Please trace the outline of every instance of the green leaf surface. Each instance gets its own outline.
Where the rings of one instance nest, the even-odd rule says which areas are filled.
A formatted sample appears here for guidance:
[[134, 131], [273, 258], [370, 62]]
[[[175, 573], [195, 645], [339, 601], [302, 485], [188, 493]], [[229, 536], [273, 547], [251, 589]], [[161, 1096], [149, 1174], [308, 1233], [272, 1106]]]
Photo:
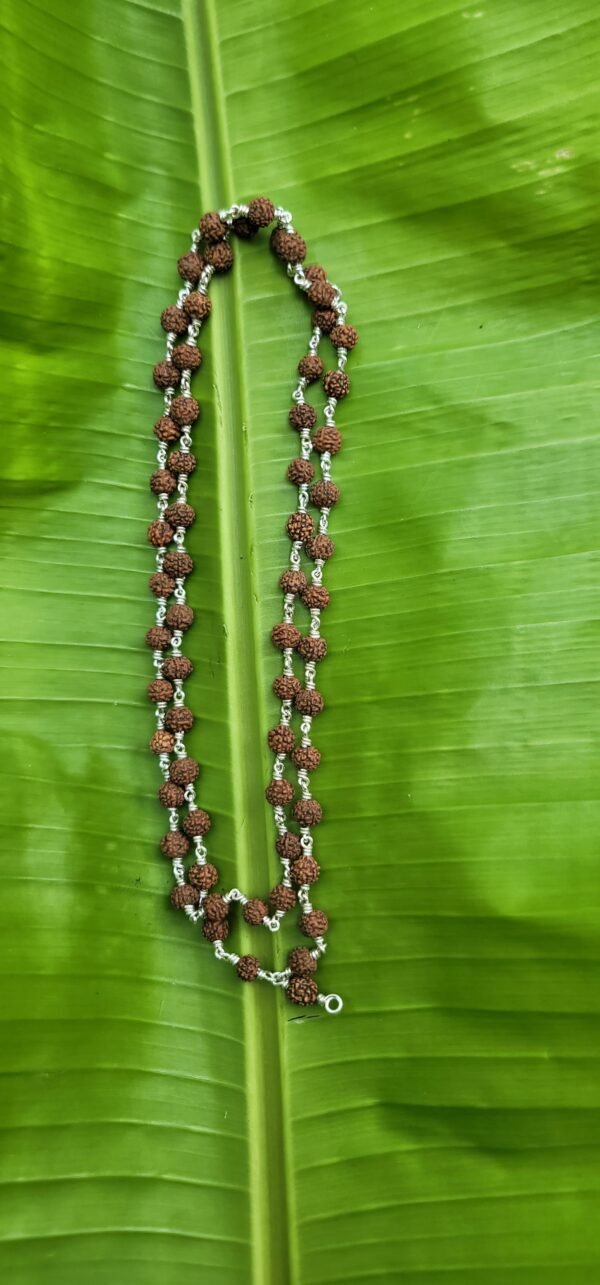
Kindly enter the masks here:
[[[4, 922], [0, 1269], [11, 1285], [327, 1285], [401, 1281], [405, 1285], [594, 1285], [600, 1270], [598, 1167], [600, 1159], [597, 730], [598, 437], [593, 420], [597, 347], [597, 16], [591, 1], [365, 4], [120, 0], [6, 0], [2, 13], [4, 446], [2, 540]], [[319, 791], [327, 817], [318, 834], [319, 900], [332, 916], [322, 987], [344, 995], [342, 1015], [299, 1017], [271, 987], [241, 987], [168, 900], [170, 872], [156, 854], [162, 826], [145, 691], [151, 667], [142, 636], [151, 622], [148, 477], [160, 404], [149, 374], [163, 347], [157, 316], [178, 291], [175, 265], [201, 212], [262, 193], [282, 203], [345, 296], [362, 341], [349, 362], [353, 393], [337, 418], [346, 442], [334, 472], [344, 496], [332, 524], [338, 552], [330, 565]], [[233, 274], [215, 281], [196, 390], [203, 404], [191, 498], [195, 506], [191, 701], [198, 718], [189, 744], [203, 765], [199, 799], [215, 816], [210, 848], [226, 882], [264, 893], [278, 871], [264, 789], [270, 767], [264, 735], [276, 714], [269, 629], [278, 617], [290, 495], [284, 468], [296, 445], [285, 422], [298, 359], [306, 349], [309, 315], [265, 243], [238, 246]], [[289, 939], [265, 945], [281, 960]]]

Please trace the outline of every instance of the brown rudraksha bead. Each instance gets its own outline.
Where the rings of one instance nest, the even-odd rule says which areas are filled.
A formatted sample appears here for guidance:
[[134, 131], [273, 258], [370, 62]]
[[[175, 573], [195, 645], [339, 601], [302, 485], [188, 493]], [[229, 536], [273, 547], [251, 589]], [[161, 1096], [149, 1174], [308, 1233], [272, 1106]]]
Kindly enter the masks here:
[[280, 857], [289, 860], [293, 860], [300, 856], [302, 852], [302, 848], [299, 836], [291, 831], [286, 831], [286, 833], [278, 837], [276, 844], [276, 849]]
[[282, 622], [273, 627], [271, 631], [271, 638], [274, 645], [281, 650], [291, 649], [295, 648], [301, 636], [299, 629], [293, 625]]
[[310, 855], [303, 855], [293, 862], [290, 871], [291, 877], [294, 883], [299, 886], [306, 885], [312, 885], [318, 880], [320, 873], [320, 867], [316, 860]]
[[340, 492], [338, 487], [332, 482], [328, 480], [320, 481], [314, 483], [310, 490], [310, 497], [313, 504], [320, 508], [331, 508], [337, 503], [340, 497]]
[[292, 784], [288, 781], [284, 779], [274, 779], [267, 787], [265, 791], [265, 796], [268, 802], [273, 806], [284, 806], [290, 803], [294, 796], [294, 792]]
[[202, 929], [202, 933], [206, 939], [213, 942], [226, 939], [229, 933], [229, 923], [227, 919], [220, 920], [204, 918]]
[[180, 787], [169, 781], [161, 783], [158, 793], [159, 801], [164, 807], [171, 808], [178, 808], [183, 806], [185, 802], [185, 797], [184, 790]]
[[190, 884], [182, 883], [184, 884], [177, 884], [172, 890], [170, 894], [170, 900], [172, 905], [177, 908], [183, 908], [186, 906], [194, 906], [198, 905], [199, 899], [199, 891]]
[[292, 760], [295, 766], [306, 771], [311, 772], [317, 769], [321, 761], [321, 752], [315, 747], [311, 745], [307, 746], [298, 745], [294, 748], [291, 755]]
[[312, 955], [308, 947], [300, 946], [291, 950], [288, 955], [288, 964], [294, 974], [299, 975], [314, 974], [317, 970], [318, 965], [317, 960]]
[[345, 324], [340, 324], [333, 327], [330, 333], [331, 342], [338, 348], [353, 349], [358, 341], [359, 335], [353, 326]]
[[202, 353], [194, 344], [180, 344], [174, 348], [172, 355], [172, 361], [176, 368], [180, 371], [187, 369], [194, 371], [200, 368], [202, 361]]
[[221, 894], [215, 893], [209, 893], [204, 902], [204, 908], [207, 918], [221, 920], [227, 918], [229, 911], [229, 904]]
[[165, 512], [165, 520], [175, 528], [180, 527], [188, 528], [193, 524], [196, 515], [193, 507], [185, 502], [177, 502], [168, 506]]
[[161, 441], [168, 443], [175, 441], [181, 436], [181, 428], [173, 419], [168, 416], [162, 416], [156, 423], [153, 430], [156, 437]]
[[165, 469], [161, 469], [154, 472], [150, 478], [150, 490], [155, 494], [171, 494], [177, 487], [177, 480], [169, 470]]
[[302, 916], [299, 922], [300, 931], [305, 935], [313, 938], [324, 935], [328, 930], [329, 923], [327, 915], [323, 911], [317, 910], [314, 910]]
[[194, 863], [188, 868], [187, 875], [190, 882], [196, 887], [201, 890], [206, 890], [214, 886], [218, 879], [218, 870], [210, 863]]
[[172, 684], [165, 679], [160, 678], [154, 680], [148, 684], [147, 691], [148, 696], [151, 702], [156, 703], [167, 702], [172, 698], [174, 690]]
[[292, 427], [299, 431], [306, 429], [311, 428], [315, 425], [317, 417], [315, 408], [308, 403], [304, 402], [295, 405], [289, 410], [288, 415], [289, 422]]
[[189, 658], [182, 656], [171, 656], [166, 658], [163, 664], [163, 674], [168, 678], [173, 680], [177, 679], [184, 680], [188, 678], [193, 671], [193, 665]]
[[175, 388], [178, 386], [180, 379], [180, 373], [176, 367], [171, 362], [165, 361], [161, 361], [154, 366], [153, 371], [153, 377], [155, 385], [160, 389]]
[[294, 702], [298, 711], [304, 715], [308, 715], [315, 716], [322, 712], [324, 705], [324, 700], [321, 693], [314, 689], [301, 689], [296, 694], [294, 698]]
[[309, 538], [305, 544], [306, 552], [311, 559], [318, 560], [327, 560], [332, 556], [335, 550], [335, 546], [333, 540], [327, 534], [319, 533], [314, 536]]
[[283, 674], [278, 676], [273, 680], [272, 689], [275, 695], [281, 700], [293, 700], [301, 689], [301, 684], [299, 679], [294, 675], [289, 675]]
[[250, 219], [244, 216], [239, 216], [232, 221], [232, 230], [235, 235], [242, 240], [250, 240], [258, 233], [258, 227], [250, 221]]
[[299, 594], [303, 592], [307, 585], [307, 580], [304, 572], [291, 569], [285, 571], [280, 578], [279, 584], [284, 593]]
[[302, 358], [298, 364], [297, 368], [300, 375], [308, 381], [308, 383], [312, 383], [321, 378], [324, 370], [324, 364], [322, 358], [315, 354], [309, 353]]
[[198, 762], [190, 757], [185, 757], [171, 762], [169, 769], [169, 778], [176, 783], [185, 787], [195, 781], [198, 777], [200, 770]]
[[310, 461], [299, 457], [291, 461], [287, 470], [287, 477], [289, 481], [296, 485], [309, 483], [314, 478], [315, 474], [314, 467]]
[[319, 638], [309, 635], [301, 637], [297, 649], [299, 655], [306, 661], [312, 661], [317, 662], [323, 659], [327, 654], [327, 644], [324, 638]]
[[190, 251], [179, 258], [177, 266], [179, 274], [184, 281], [188, 281], [193, 284], [197, 284], [200, 276], [205, 265], [203, 259], [195, 251]]
[[196, 399], [191, 396], [185, 395], [181, 395], [174, 398], [171, 403], [170, 412], [171, 418], [178, 424], [182, 426], [192, 425], [198, 419], [200, 412], [200, 406]]
[[307, 608], [312, 609], [325, 610], [329, 604], [330, 600], [329, 591], [322, 585], [317, 585], [311, 584], [302, 592], [301, 597], [302, 601]]
[[286, 912], [296, 906], [297, 896], [294, 890], [284, 884], [279, 884], [272, 889], [269, 895], [269, 901], [273, 910]]
[[212, 211], [204, 214], [200, 221], [199, 227], [201, 235], [207, 242], [212, 243], [220, 241], [226, 234], [228, 230], [227, 224], [223, 221], [218, 212]]
[[167, 522], [159, 520], [155, 520], [148, 526], [147, 535], [149, 543], [155, 547], [165, 547], [173, 539], [174, 533], [173, 527]]
[[322, 819], [322, 810], [321, 806], [316, 800], [312, 799], [299, 799], [294, 806], [293, 812], [294, 818], [300, 825], [309, 827], [319, 824]]
[[188, 553], [180, 551], [171, 551], [166, 554], [163, 561], [163, 570], [168, 574], [176, 578], [183, 578], [190, 574], [194, 567], [194, 561]]
[[345, 372], [338, 370], [331, 370], [325, 375], [323, 381], [324, 390], [328, 397], [332, 397], [339, 400], [347, 396], [350, 388], [350, 382], [348, 377]]
[[271, 234], [270, 241], [271, 247], [278, 258], [284, 262], [301, 263], [306, 256], [306, 244], [303, 238], [297, 233], [288, 232], [281, 228], [275, 228]]
[[314, 448], [319, 454], [328, 453], [334, 456], [341, 449], [342, 443], [342, 436], [339, 430], [331, 425], [318, 427], [312, 436], [312, 440]]
[[187, 331], [188, 321], [183, 309], [177, 306], [168, 306], [163, 311], [161, 315], [161, 325], [165, 331], [178, 335], [185, 333]]
[[268, 198], [264, 197], [256, 197], [249, 203], [248, 212], [248, 219], [259, 228], [267, 227], [269, 223], [273, 221], [275, 214], [275, 208], [272, 201]]
[[233, 264], [234, 258], [232, 247], [228, 241], [219, 241], [215, 243], [208, 245], [205, 252], [206, 259], [214, 268], [217, 273], [224, 273], [230, 270]]
[[286, 525], [286, 531], [292, 541], [304, 541], [314, 533], [315, 528], [313, 518], [306, 512], [299, 511], [289, 515]]
[[178, 474], [182, 473], [188, 475], [194, 472], [197, 466], [197, 460], [195, 455], [189, 451], [174, 451], [170, 453], [168, 461], [169, 468], [174, 474]]
[[212, 822], [209, 814], [201, 808], [194, 808], [187, 814], [183, 820], [183, 828], [186, 834], [191, 837], [200, 836], [207, 834], [211, 827]]
[[184, 857], [189, 850], [189, 841], [185, 835], [179, 831], [170, 831], [160, 839], [160, 847], [163, 855], [171, 859], [179, 859]]
[[191, 710], [185, 706], [175, 706], [167, 710], [165, 717], [165, 726], [171, 731], [175, 733], [190, 731], [194, 723], [194, 716]]
[[246, 922], [257, 927], [268, 914], [268, 909], [266, 904], [261, 900], [257, 898], [251, 898], [243, 905], [243, 916]]
[[168, 626], [174, 630], [185, 631], [190, 628], [194, 620], [194, 614], [193, 609], [186, 604], [181, 604], [177, 603], [168, 608], [165, 619]]
[[172, 635], [170, 630], [161, 626], [153, 626], [146, 632], [145, 639], [147, 645], [154, 650], [163, 650], [170, 645]]
[[186, 316], [190, 320], [204, 320], [210, 315], [212, 307], [212, 302], [207, 294], [193, 290], [184, 301], [182, 306]]
[[326, 280], [320, 279], [313, 282], [307, 293], [307, 297], [310, 302], [320, 308], [329, 308], [336, 296], [336, 291], [333, 285]]
[[248, 982], [256, 979], [260, 968], [260, 962], [254, 955], [244, 955], [239, 958], [235, 967], [237, 975], [242, 981]]
[[309, 1006], [317, 1003], [318, 993], [318, 986], [312, 977], [301, 975], [299, 976], [293, 975], [289, 981], [287, 989], [287, 995], [289, 1000], [293, 1003], [299, 1006]]
[[163, 572], [155, 572], [150, 578], [148, 583], [151, 590], [157, 597], [166, 598], [172, 594], [176, 586], [175, 580]]
[[306, 266], [304, 269], [305, 275], [310, 281], [323, 280], [327, 280], [327, 274], [325, 270], [321, 265], [312, 264]]
[[160, 754], [169, 753], [173, 751], [175, 744], [173, 735], [167, 731], [159, 728], [153, 735], [149, 743], [151, 749], [153, 753]]
[[294, 748], [295, 742], [295, 738], [293, 730], [289, 726], [279, 725], [269, 730], [267, 737], [269, 747], [275, 754], [288, 753]]
[[325, 308], [318, 308], [312, 311], [311, 319], [313, 327], [318, 327], [324, 333], [330, 333], [337, 321], [337, 314], [333, 310]]

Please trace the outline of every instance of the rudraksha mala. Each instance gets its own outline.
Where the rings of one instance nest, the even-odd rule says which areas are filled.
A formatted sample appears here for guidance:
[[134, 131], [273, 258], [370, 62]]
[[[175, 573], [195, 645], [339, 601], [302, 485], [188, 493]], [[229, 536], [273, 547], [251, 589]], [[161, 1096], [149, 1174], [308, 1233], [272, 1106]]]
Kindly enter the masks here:
[[[322, 757], [311, 741], [312, 724], [325, 705], [315, 684], [316, 668], [328, 649], [320, 633], [321, 613], [329, 604], [329, 594], [323, 583], [323, 566], [335, 550], [328, 532], [329, 514], [340, 495], [331, 478], [331, 460], [341, 447], [341, 436], [335, 424], [336, 403], [350, 391], [345, 362], [359, 336], [346, 322], [346, 303], [321, 266], [303, 267], [307, 245], [293, 228], [291, 214], [264, 197], [203, 215], [189, 250], [177, 263], [183, 283], [175, 304], [164, 309], [160, 320], [167, 337], [165, 358], [154, 367], [154, 382], [164, 393], [164, 413], [153, 428], [160, 445], [149, 488], [157, 497], [158, 518], [148, 527], [148, 542], [156, 548], [156, 570], [148, 583], [157, 600], [155, 624], [145, 637], [153, 653], [155, 677], [148, 687], [148, 698], [155, 704], [157, 727], [150, 743], [164, 778], [158, 798], [169, 814], [169, 829], [160, 842], [161, 851], [172, 863], [175, 882], [170, 901], [201, 926], [217, 957], [231, 963], [241, 981], [263, 980], [284, 988], [291, 1002], [303, 1007], [319, 1003], [330, 1013], [342, 1008], [340, 996], [321, 994], [315, 978], [319, 960], [326, 951], [327, 914], [312, 905], [311, 894], [321, 870], [313, 854], [313, 829], [322, 819], [322, 807], [312, 796], [309, 777]], [[249, 897], [237, 888], [218, 893], [219, 873], [209, 859], [205, 840], [212, 818], [197, 805], [195, 784], [201, 768], [186, 752], [185, 735], [195, 720], [185, 702], [184, 683], [194, 668], [182, 651], [183, 636], [195, 618], [186, 600], [186, 580], [194, 567], [184, 541], [196, 514], [187, 499], [189, 480], [197, 465], [192, 449], [192, 430], [201, 408], [190, 392], [191, 376], [203, 364], [197, 336], [212, 312], [207, 290], [213, 276], [229, 271], [233, 263], [231, 232], [246, 241], [274, 222], [269, 244], [313, 307], [309, 352], [298, 362], [299, 379], [287, 419], [299, 437], [299, 451], [288, 467], [287, 478], [297, 489], [297, 506], [285, 524], [290, 541], [290, 566], [279, 579], [283, 594], [282, 620], [271, 631], [272, 642], [282, 655], [282, 671], [272, 686], [282, 705], [278, 724], [268, 732], [268, 744], [274, 755], [272, 778], [264, 793], [273, 808], [282, 879], [265, 897]], [[254, 954], [240, 955], [225, 948], [233, 902], [240, 902], [245, 923], [277, 931], [289, 910], [299, 910], [299, 931], [314, 944], [292, 948], [285, 970], [265, 970]], [[326, 396], [321, 427], [315, 409], [304, 400], [305, 387], [321, 378]], [[326, 373], [318, 349], [322, 334], [328, 335], [337, 355], [337, 368]], [[309, 613], [309, 633], [303, 633], [293, 621], [298, 598]], [[300, 797], [283, 774], [289, 759], [295, 768]], [[304, 663], [304, 683], [294, 673], [294, 652]], [[309, 576], [302, 568], [302, 551], [313, 565]], [[291, 725], [294, 713], [299, 716], [299, 737]], [[316, 480], [313, 455], [320, 461], [320, 478]], [[289, 827], [288, 813], [299, 829]]]

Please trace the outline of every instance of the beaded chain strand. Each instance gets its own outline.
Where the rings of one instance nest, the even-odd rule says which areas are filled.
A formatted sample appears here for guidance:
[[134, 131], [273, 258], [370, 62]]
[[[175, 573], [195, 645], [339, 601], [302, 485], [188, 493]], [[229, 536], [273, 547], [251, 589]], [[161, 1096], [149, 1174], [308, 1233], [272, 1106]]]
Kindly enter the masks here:
[[[312, 828], [322, 820], [322, 806], [312, 797], [309, 774], [319, 765], [321, 754], [311, 741], [312, 723], [325, 704], [315, 684], [317, 663], [325, 657], [328, 647], [320, 632], [321, 612], [329, 605], [329, 594], [323, 583], [323, 566], [335, 550], [328, 532], [330, 512], [340, 495], [331, 477], [331, 460], [343, 442], [335, 423], [336, 404], [348, 394], [347, 353], [357, 343], [357, 332], [346, 323], [347, 305], [320, 265], [303, 267], [307, 245], [293, 228], [291, 214], [262, 196], [249, 202], [205, 214], [193, 234], [191, 248], [177, 263], [183, 283], [175, 304], [164, 309], [160, 322], [166, 334], [166, 355], [153, 369], [154, 382], [164, 393], [164, 413], [153, 428], [159, 442], [156, 468], [149, 485], [157, 500], [158, 515], [148, 528], [149, 543], [156, 548], [156, 570], [148, 583], [157, 600], [155, 623], [145, 637], [153, 653], [155, 676], [147, 692], [156, 709], [156, 730], [150, 743], [163, 777], [158, 798], [169, 814], [169, 829], [160, 842], [161, 851], [172, 863], [175, 884], [169, 899], [194, 922], [199, 922], [217, 957], [230, 963], [242, 981], [262, 980], [283, 988], [291, 1002], [302, 1007], [319, 1004], [332, 1014], [343, 1008], [340, 995], [322, 995], [315, 980], [319, 959], [326, 953], [327, 914], [312, 906], [311, 891], [321, 872], [314, 855]], [[298, 363], [299, 381], [293, 392], [289, 421], [300, 437], [300, 453], [288, 466], [287, 477], [298, 489], [297, 507], [286, 522], [290, 542], [290, 565], [280, 578], [283, 595], [282, 621], [271, 630], [272, 643], [282, 653], [282, 671], [272, 686], [281, 703], [279, 723], [267, 735], [274, 756], [272, 779], [264, 794], [273, 807], [282, 878], [265, 899], [246, 896], [239, 888], [217, 893], [218, 871], [209, 860], [205, 840], [212, 818], [196, 802], [197, 761], [186, 754], [185, 737], [195, 719], [185, 702], [184, 683], [194, 668], [182, 651], [183, 637], [195, 616], [186, 599], [186, 580], [195, 565], [185, 546], [186, 533], [196, 515], [187, 498], [189, 479], [198, 464], [192, 450], [192, 430], [201, 410], [190, 389], [191, 375], [203, 364], [197, 337], [213, 306], [206, 292], [213, 275], [228, 272], [233, 264], [231, 233], [247, 241], [275, 220], [269, 244], [289, 276], [314, 306], [309, 351]], [[315, 944], [291, 949], [285, 970], [265, 970], [256, 955], [240, 955], [225, 948], [231, 904], [238, 901], [246, 923], [277, 932], [287, 911], [300, 906], [299, 930]], [[303, 399], [306, 386], [322, 378], [326, 398], [323, 427], [316, 427], [316, 410]], [[323, 333], [328, 334], [337, 353], [337, 368], [326, 373], [318, 348]], [[309, 634], [303, 634], [293, 622], [298, 597], [310, 613]], [[295, 767], [300, 798], [283, 774], [289, 758]], [[294, 674], [294, 652], [304, 664], [304, 683]], [[309, 581], [302, 567], [302, 550], [313, 564]], [[300, 740], [291, 728], [294, 709], [300, 716]], [[316, 482], [312, 454], [319, 457], [321, 476]], [[309, 502], [319, 510], [318, 528], [308, 510]], [[287, 807], [300, 832], [288, 828]], [[186, 870], [184, 860], [192, 848], [194, 861]]]

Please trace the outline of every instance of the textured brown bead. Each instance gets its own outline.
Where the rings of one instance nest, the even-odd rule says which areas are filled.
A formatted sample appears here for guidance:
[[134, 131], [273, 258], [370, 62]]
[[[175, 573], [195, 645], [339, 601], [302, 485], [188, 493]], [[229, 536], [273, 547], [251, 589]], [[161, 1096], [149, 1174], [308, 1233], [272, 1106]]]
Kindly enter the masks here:
[[167, 731], [159, 729], [153, 735], [149, 743], [151, 751], [156, 754], [163, 754], [172, 752], [175, 745], [175, 741], [173, 735]]
[[338, 370], [331, 370], [325, 375], [323, 381], [324, 390], [328, 397], [332, 397], [339, 400], [347, 396], [350, 390], [350, 382], [348, 377], [345, 372]]
[[185, 604], [177, 603], [168, 608], [165, 619], [168, 626], [174, 630], [185, 631], [190, 628], [194, 620], [194, 612], [192, 608]]
[[315, 425], [317, 417], [315, 408], [308, 403], [298, 403], [289, 410], [288, 417], [290, 423], [292, 427], [299, 431], [303, 429], [311, 428]]
[[177, 306], [168, 306], [163, 311], [161, 315], [161, 325], [165, 331], [179, 335], [186, 332], [188, 325], [188, 321], [185, 314], [181, 308]]
[[327, 280], [327, 275], [326, 270], [320, 265], [312, 264], [306, 266], [304, 269], [305, 275], [310, 281], [323, 280]]
[[310, 461], [298, 458], [291, 461], [287, 470], [287, 477], [289, 481], [296, 485], [309, 483], [314, 478], [315, 474], [314, 467]]
[[165, 725], [170, 731], [175, 733], [188, 731], [192, 728], [194, 721], [194, 716], [191, 710], [184, 706], [174, 706], [167, 711], [165, 717]]
[[275, 218], [275, 208], [273, 203], [269, 198], [263, 197], [257, 197], [250, 201], [248, 209], [248, 219], [259, 228], [266, 227]]
[[284, 806], [290, 802], [294, 796], [294, 792], [292, 784], [288, 781], [284, 779], [275, 779], [267, 787], [265, 791], [265, 796], [268, 802], [273, 806]]
[[153, 379], [156, 386], [161, 389], [174, 388], [178, 386], [180, 378], [180, 373], [177, 368], [170, 361], [161, 361], [154, 366], [153, 371]]
[[294, 974], [299, 975], [313, 974], [317, 971], [318, 965], [317, 959], [312, 956], [308, 947], [299, 946], [291, 950], [288, 955], [288, 964]]
[[180, 371], [188, 369], [192, 371], [198, 370], [202, 363], [202, 351], [192, 344], [180, 344], [174, 348], [172, 355], [172, 361], [176, 368]]
[[314, 799], [301, 799], [296, 802], [293, 811], [294, 819], [302, 826], [307, 827], [319, 824], [322, 819], [322, 809], [320, 804]]
[[340, 496], [340, 492], [336, 484], [328, 480], [324, 480], [315, 482], [310, 491], [311, 502], [316, 506], [320, 508], [332, 508], [339, 500]]
[[156, 520], [150, 524], [147, 530], [147, 536], [149, 543], [155, 547], [165, 547], [173, 539], [174, 531], [173, 527], [166, 521]]
[[154, 472], [150, 478], [150, 490], [155, 494], [170, 494], [177, 488], [177, 480], [169, 470], [165, 469], [161, 469]]
[[187, 757], [171, 762], [169, 769], [169, 778], [176, 783], [185, 787], [195, 781], [198, 777], [200, 769], [199, 764], [192, 758]]
[[299, 594], [304, 591], [307, 585], [307, 580], [304, 572], [290, 569], [281, 574], [279, 584], [284, 593]]
[[309, 353], [301, 359], [298, 365], [298, 373], [310, 383], [314, 382], [322, 376], [324, 368], [323, 360], [316, 354]]
[[159, 800], [162, 806], [169, 808], [178, 808], [183, 806], [185, 802], [185, 797], [184, 790], [180, 787], [171, 782], [163, 782], [160, 787], [158, 793]]
[[323, 333], [330, 333], [337, 321], [337, 315], [334, 310], [323, 308], [319, 308], [312, 311], [311, 319], [313, 327], [318, 326]]
[[316, 429], [313, 435], [312, 440], [313, 446], [316, 451], [321, 454], [328, 452], [332, 455], [338, 453], [342, 445], [342, 436], [339, 430], [332, 426], [323, 426]]
[[294, 698], [294, 702], [297, 709], [301, 714], [315, 716], [322, 712], [325, 703], [322, 694], [315, 689], [301, 689], [296, 694]]
[[198, 419], [200, 412], [200, 406], [196, 399], [190, 396], [183, 395], [179, 395], [172, 400], [170, 410], [170, 414], [173, 420], [178, 424], [182, 426], [188, 426], [194, 423]]
[[210, 893], [205, 900], [204, 904], [204, 908], [207, 918], [212, 919], [222, 920], [227, 918], [229, 911], [229, 904], [221, 894], [215, 893]]
[[336, 291], [333, 285], [326, 280], [320, 279], [313, 282], [307, 294], [307, 299], [318, 307], [328, 308], [331, 304], [336, 296]]
[[271, 631], [271, 638], [274, 645], [280, 650], [293, 649], [297, 644], [301, 635], [299, 630], [293, 625], [282, 622], [273, 627]]
[[186, 906], [196, 906], [199, 902], [199, 891], [190, 884], [177, 884], [172, 890], [170, 894], [170, 900], [172, 905], [177, 908], [182, 908]]
[[263, 901], [257, 898], [252, 898], [245, 903], [243, 907], [243, 916], [246, 922], [257, 927], [261, 922], [268, 913], [268, 907]]
[[168, 460], [169, 469], [175, 474], [182, 474], [189, 475], [194, 472], [197, 466], [197, 460], [195, 455], [189, 451], [181, 451], [177, 450], [170, 453]]
[[353, 349], [358, 341], [358, 334], [353, 326], [346, 324], [337, 325], [331, 330], [330, 335], [331, 341], [335, 347], [342, 347], [348, 349]]
[[180, 437], [181, 429], [170, 416], [162, 416], [156, 423], [153, 430], [156, 437], [161, 441], [168, 443], [175, 441]]
[[172, 576], [176, 579], [185, 577], [191, 573], [194, 567], [194, 561], [188, 553], [180, 551], [171, 551], [166, 554], [163, 561], [163, 569], [168, 575]]
[[279, 259], [285, 262], [297, 263], [303, 261], [306, 256], [306, 244], [304, 240], [299, 234], [287, 232], [282, 228], [275, 228], [271, 234], [270, 241], [271, 248]]
[[328, 590], [322, 585], [316, 585], [310, 584], [301, 594], [302, 603], [309, 609], [315, 609], [322, 610], [326, 609], [330, 601], [330, 595]]
[[191, 291], [183, 302], [183, 309], [187, 318], [191, 320], [203, 320], [210, 315], [212, 308], [212, 302], [208, 295], [197, 291]]
[[314, 533], [314, 521], [310, 514], [299, 511], [290, 515], [286, 524], [286, 531], [292, 541], [303, 541]]
[[269, 747], [275, 754], [284, 753], [288, 753], [293, 749], [295, 742], [295, 737], [291, 728], [284, 725], [279, 725], [269, 730], [267, 737]]
[[304, 935], [312, 937], [322, 936], [327, 932], [329, 924], [328, 917], [323, 911], [313, 910], [300, 918], [299, 925], [301, 931]]
[[288, 860], [293, 860], [302, 854], [302, 847], [299, 836], [292, 831], [288, 831], [284, 834], [279, 836], [276, 842], [276, 850], [281, 857]]
[[153, 626], [146, 632], [145, 639], [147, 645], [154, 650], [163, 650], [168, 647], [171, 641], [171, 631], [164, 627], [160, 626]]
[[199, 227], [202, 237], [208, 242], [217, 242], [225, 236], [228, 230], [227, 224], [223, 221], [218, 212], [211, 211], [204, 214], [200, 221]]
[[301, 637], [297, 649], [299, 655], [306, 661], [310, 661], [317, 662], [323, 659], [327, 654], [327, 644], [325, 639], [314, 637], [309, 635]]
[[231, 245], [226, 241], [219, 241], [215, 243], [208, 245], [205, 252], [207, 262], [213, 266], [216, 272], [220, 274], [229, 271], [233, 265], [234, 257]]
[[187, 875], [190, 882], [196, 887], [203, 890], [210, 889], [218, 880], [218, 871], [211, 863], [195, 863], [188, 868]]
[[258, 974], [260, 967], [260, 962], [254, 955], [244, 955], [239, 958], [236, 967], [237, 976], [243, 981], [247, 982], [255, 980]]
[[205, 265], [203, 259], [195, 251], [191, 251], [179, 258], [177, 265], [178, 271], [183, 280], [191, 283], [196, 284]]
[[301, 688], [300, 680], [294, 675], [286, 675], [282, 674], [277, 676], [273, 682], [272, 689], [275, 695], [281, 700], [293, 700]]
[[295, 766], [309, 772], [316, 770], [321, 762], [321, 754], [317, 747], [300, 745], [294, 748], [291, 756]]
[[163, 664], [163, 674], [170, 679], [179, 679], [184, 680], [188, 678], [193, 671], [193, 665], [189, 658], [182, 656], [171, 656], [166, 658]]
[[324, 561], [330, 558], [335, 551], [335, 546], [333, 540], [326, 534], [319, 533], [306, 541], [305, 545], [306, 553], [311, 559]]
[[171, 859], [178, 859], [184, 857], [189, 850], [189, 841], [185, 835], [179, 831], [170, 831], [160, 839], [160, 847], [163, 854]]
[[202, 932], [205, 938], [212, 942], [226, 939], [229, 933], [229, 923], [227, 919], [221, 920], [211, 919], [205, 918], [202, 927]]
[[163, 678], [159, 678], [150, 682], [147, 688], [147, 693], [151, 702], [156, 703], [167, 702], [172, 698], [174, 690], [172, 684]]
[[184, 502], [178, 502], [169, 506], [165, 511], [165, 520], [175, 528], [180, 526], [187, 528], [193, 524], [196, 514], [192, 506]]
[[258, 233], [258, 227], [250, 221], [250, 219], [244, 216], [239, 216], [232, 221], [232, 231], [239, 239], [247, 241], [253, 238]]
[[294, 862], [291, 867], [290, 873], [294, 883], [300, 886], [314, 884], [318, 879], [320, 875], [320, 867], [316, 860], [311, 855], [303, 855]]
[[155, 572], [150, 578], [148, 583], [151, 590], [157, 597], [166, 598], [173, 593], [176, 586], [175, 580], [163, 572]]
[[184, 830], [189, 837], [204, 836], [209, 832], [212, 823], [210, 815], [201, 808], [193, 808], [185, 817], [182, 824]]
[[284, 884], [279, 884], [272, 889], [269, 895], [269, 899], [270, 905], [273, 910], [286, 912], [294, 907], [297, 901], [297, 896], [294, 890]]
[[287, 989], [287, 996], [290, 1001], [298, 1006], [310, 1006], [316, 1003], [319, 993], [317, 984], [312, 977], [306, 976], [294, 976], [290, 978]]

